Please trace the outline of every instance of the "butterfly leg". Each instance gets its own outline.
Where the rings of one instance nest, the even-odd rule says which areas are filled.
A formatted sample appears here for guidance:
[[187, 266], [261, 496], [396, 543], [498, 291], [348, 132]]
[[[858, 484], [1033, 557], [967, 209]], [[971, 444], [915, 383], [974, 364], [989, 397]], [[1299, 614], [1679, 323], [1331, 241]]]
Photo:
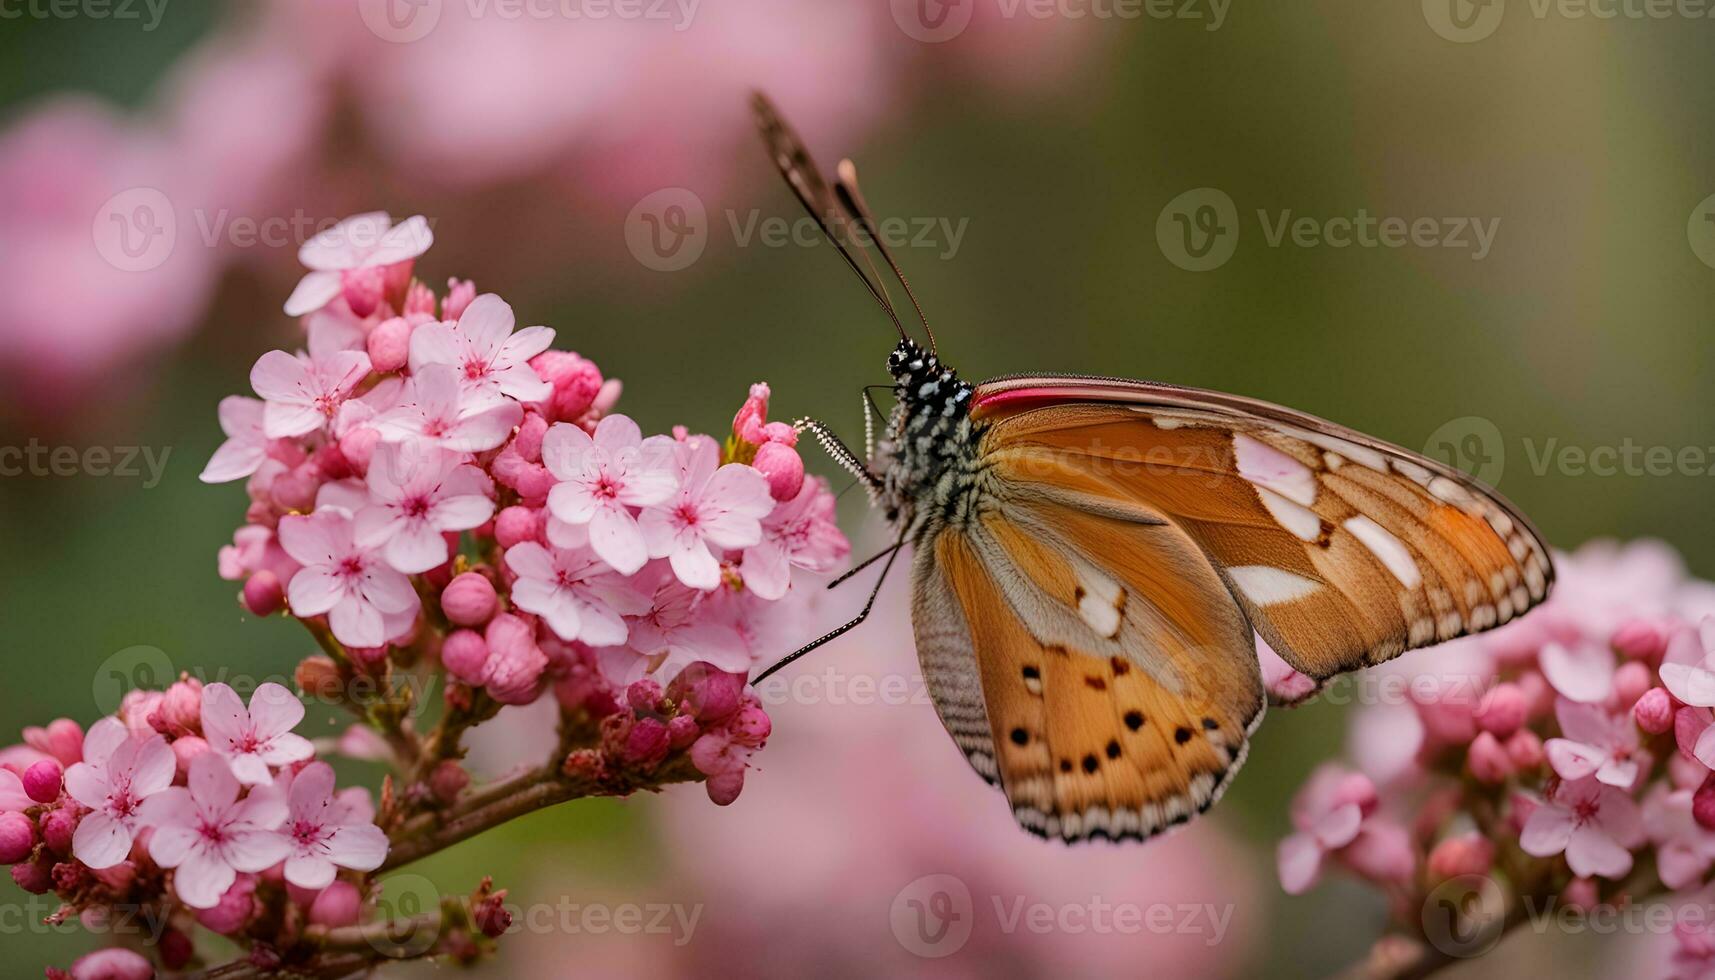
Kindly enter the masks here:
[[880, 491], [883, 486], [881, 478], [871, 471], [865, 462], [846, 446], [827, 424], [815, 419], [805, 418], [794, 423], [794, 428], [800, 431], [809, 431], [817, 440], [824, 450], [836, 463], [863, 482], [872, 491]]
[[794, 651], [765, 670], [751, 681], [752, 685], [760, 684], [770, 676], [796, 660], [849, 631], [864, 622], [871, 612], [882, 585], [885, 581], [905, 541], [903, 534], [897, 543], [886, 552], [887, 560], [863, 608], [853, 619]]

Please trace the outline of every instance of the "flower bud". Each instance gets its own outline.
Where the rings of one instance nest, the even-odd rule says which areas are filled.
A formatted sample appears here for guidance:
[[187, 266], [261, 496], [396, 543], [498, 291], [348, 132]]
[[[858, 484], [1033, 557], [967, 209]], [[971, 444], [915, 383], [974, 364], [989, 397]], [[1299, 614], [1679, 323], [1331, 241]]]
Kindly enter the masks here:
[[37, 831], [35, 823], [22, 813], [12, 812], [0, 813], [0, 864], [12, 865], [28, 859], [33, 851], [37, 842]]
[[1615, 672], [1613, 679], [1614, 696], [1620, 708], [1630, 708], [1652, 686], [1654, 679], [1654, 672], [1643, 663], [1634, 660], [1622, 663]]
[[489, 651], [487, 689], [489, 695], [502, 704], [521, 705], [531, 703], [541, 692], [548, 660], [534, 640], [534, 628], [517, 616], [503, 612], [495, 616], [488, 625], [484, 635]]
[[52, 873], [53, 860], [44, 854], [35, 861], [26, 861], [14, 864], [10, 869], [13, 881], [23, 890], [32, 894], [45, 894], [54, 888]]
[[759, 746], [765, 741], [771, 732], [771, 719], [759, 705], [750, 704], [740, 709], [728, 725], [736, 740], [748, 745]]
[[69, 971], [70, 980], [151, 980], [155, 975], [155, 970], [149, 960], [133, 950], [120, 947], [108, 947], [87, 954], [74, 961]]
[[175, 733], [200, 734], [201, 728], [202, 682], [186, 674], [168, 687], [159, 710], [163, 719]]
[[530, 365], [541, 378], [553, 385], [553, 393], [543, 406], [550, 421], [575, 422], [591, 408], [603, 385], [603, 378], [597, 366], [573, 352], [548, 349], [530, 360]]
[[527, 411], [524, 416], [513, 439], [511, 446], [522, 459], [529, 462], [540, 462], [542, 442], [549, 426], [547, 421], [539, 412]]
[[505, 890], [503, 890], [487, 896], [477, 902], [473, 911], [473, 920], [483, 934], [491, 939], [500, 938], [512, 925], [512, 915], [504, 906]]
[[45, 847], [56, 855], [62, 858], [70, 856], [72, 852], [73, 838], [78, 819], [70, 808], [59, 808], [45, 813], [40, 820], [39, 827]]
[[685, 748], [693, 743], [700, 734], [700, 730], [694, 718], [687, 715], [677, 715], [668, 722], [668, 730], [671, 748], [677, 750]]
[[515, 544], [535, 540], [540, 526], [537, 513], [528, 508], [514, 505], [500, 511], [495, 520], [495, 538], [502, 548], [509, 548]]
[[767, 442], [758, 449], [752, 464], [758, 470], [767, 478], [771, 495], [775, 501], [786, 501], [795, 498], [803, 485], [805, 476], [804, 463], [797, 450], [781, 442]]
[[691, 714], [704, 724], [724, 720], [740, 707], [745, 680], [742, 676], [721, 671], [703, 662], [696, 662], [685, 668], [672, 684], [680, 693], [676, 696], [688, 701]]
[[355, 473], [359, 475], [366, 475], [372, 459], [375, 449], [381, 440], [380, 431], [369, 426], [355, 426], [347, 431], [339, 440], [339, 450]]
[[255, 875], [241, 873], [213, 907], [197, 911], [196, 918], [199, 923], [217, 934], [232, 935], [240, 931], [249, 921], [255, 910], [254, 894], [256, 887]]
[[435, 308], [436, 298], [434, 292], [422, 281], [413, 281], [408, 288], [401, 310], [402, 315], [427, 322], [435, 320]]
[[308, 915], [311, 924], [332, 927], [351, 925], [359, 921], [361, 909], [361, 896], [355, 885], [345, 880], [336, 880], [321, 891], [311, 903]]
[[461, 764], [455, 760], [448, 759], [440, 762], [432, 772], [429, 781], [431, 790], [438, 801], [444, 805], [452, 805], [471, 781], [471, 777]]
[[1693, 795], [1693, 815], [1697, 823], [1707, 829], [1715, 829], [1715, 773], [1711, 773]]
[[766, 440], [762, 432], [762, 425], [766, 422], [770, 388], [765, 382], [751, 385], [747, 399], [734, 418], [732, 430], [735, 438], [753, 445], [760, 445]]
[[470, 629], [460, 629], [448, 635], [442, 645], [441, 658], [444, 667], [455, 679], [472, 686], [481, 686], [487, 682], [488, 676], [487, 662], [489, 657], [488, 645], [482, 635]]
[[412, 326], [405, 318], [396, 316], [382, 322], [370, 331], [366, 339], [366, 348], [374, 371], [383, 374], [396, 372], [407, 364]]
[[482, 574], [473, 571], [463, 573], [455, 577], [441, 593], [442, 609], [448, 620], [457, 626], [479, 626], [491, 619], [498, 610], [498, 598], [492, 582]]
[[1640, 619], [1627, 622], [1619, 627], [1611, 638], [1611, 644], [1618, 652], [1631, 657], [1642, 659], [1651, 659], [1661, 656], [1665, 651], [1668, 639], [1661, 629], [1654, 624]]
[[1661, 734], [1674, 726], [1674, 711], [1671, 695], [1662, 687], [1653, 687], [1642, 694], [1637, 700], [1633, 707], [1634, 718], [1640, 729], [1649, 734]]
[[707, 778], [705, 786], [709, 799], [717, 805], [724, 806], [729, 805], [736, 800], [742, 791], [744, 776], [744, 770], [740, 768], [722, 772]]
[[328, 656], [318, 654], [304, 657], [294, 670], [294, 683], [304, 694], [322, 701], [336, 701], [341, 698], [345, 685], [338, 665]]
[[655, 718], [640, 718], [632, 725], [624, 743], [622, 758], [629, 764], [648, 767], [660, 762], [670, 749], [670, 737], [667, 725]]
[[163, 931], [158, 946], [158, 951], [163, 965], [167, 970], [175, 972], [183, 970], [195, 955], [194, 944], [189, 935], [178, 929], [168, 927]]
[[77, 722], [61, 717], [48, 724], [45, 728], [28, 727], [23, 730], [24, 742], [36, 750], [53, 757], [68, 767], [82, 760], [83, 730]]
[[1560, 897], [1563, 904], [1571, 909], [1588, 911], [1600, 903], [1599, 890], [1595, 881], [1587, 877], [1578, 877], [1569, 882], [1562, 891]]
[[1525, 695], [1517, 686], [1509, 683], [1501, 683], [1492, 688], [1480, 701], [1475, 717], [1478, 726], [1500, 738], [1505, 738], [1513, 734], [1524, 723], [1528, 708]]
[[209, 750], [209, 746], [203, 738], [196, 736], [186, 736], [174, 740], [171, 745], [176, 760], [177, 774], [181, 777], [187, 777], [191, 761], [198, 756]]
[[1508, 738], [1505, 744], [1507, 756], [1517, 771], [1528, 771], [1537, 769], [1542, 765], [1545, 758], [1543, 743], [1540, 737], [1534, 732], [1528, 729], [1521, 729]]
[[366, 318], [375, 312], [384, 299], [387, 286], [387, 272], [383, 267], [372, 266], [346, 270], [341, 273], [342, 294], [353, 314], [360, 318]]
[[1469, 747], [1467, 762], [1472, 775], [1480, 782], [1493, 785], [1503, 782], [1513, 771], [1513, 765], [1505, 750], [1492, 733], [1486, 731], [1478, 734]]
[[1428, 858], [1428, 870], [1432, 879], [1442, 881], [1466, 875], [1482, 875], [1488, 872], [1494, 862], [1495, 846], [1490, 840], [1475, 832], [1469, 832], [1446, 838], [1435, 845]]
[[476, 296], [473, 280], [459, 280], [455, 278], [448, 278], [448, 291], [442, 302], [442, 319], [448, 321], [457, 321]]
[[627, 704], [637, 713], [646, 714], [658, 711], [663, 697], [663, 692], [659, 683], [651, 678], [643, 678], [632, 683], [626, 690]]
[[283, 509], [307, 513], [313, 510], [316, 496], [321, 484], [321, 474], [314, 462], [306, 462], [275, 478], [269, 491], [276, 505]]
[[38, 761], [25, 770], [22, 779], [24, 791], [31, 799], [39, 803], [52, 803], [59, 798], [63, 783], [63, 769], [56, 760], [47, 759]]

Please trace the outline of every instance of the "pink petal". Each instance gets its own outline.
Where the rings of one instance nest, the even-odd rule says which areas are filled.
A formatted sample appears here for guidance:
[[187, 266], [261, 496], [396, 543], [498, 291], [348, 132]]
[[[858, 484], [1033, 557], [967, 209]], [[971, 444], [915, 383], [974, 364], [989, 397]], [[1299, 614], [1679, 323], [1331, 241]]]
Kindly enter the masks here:
[[1520, 846], [1526, 853], [1539, 857], [1546, 857], [1558, 854], [1565, 850], [1572, 831], [1573, 823], [1570, 811], [1564, 807], [1549, 803], [1544, 803], [1534, 809], [1527, 820], [1520, 837]]
[[679, 581], [691, 588], [703, 591], [712, 591], [720, 585], [720, 565], [704, 544], [699, 541], [684, 547], [677, 548], [669, 556], [670, 564]]
[[553, 329], [543, 326], [531, 326], [518, 331], [504, 341], [502, 348], [502, 356], [511, 363], [522, 363], [528, 361], [549, 348], [554, 340], [556, 333]]
[[[200, 708], [201, 723], [205, 739], [217, 752], [230, 753], [248, 738], [250, 731], [250, 717], [241, 699], [231, 687], [223, 683], [216, 682], [206, 685], [203, 689]], [[294, 579], [302, 578], [304, 573], [300, 572]]]
[[1319, 845], [1328, 850], [1336, 849], [1350, 843], [1357, 835], [1362, 822], [1362, 809], [1356, 804], [1348, 803], [1334, 808], [1316, 821], [1311, 831]]
[[247, 443], [259, 443], [263, 442], [262, 421], [264, 403], [256, 399], [243, 396], [227, 396], [218, 404], [217, 413], [222, 431], [231, 439]]
[[[10, 769], [0, 768], [0, 811], [22, 812], [37, 803], [28, 796], [18, 775]], [[69, 783], [69, 769], [66, 774], [66, 778]], [[74, 764], [73, 768], [78, 768], [81, 764]]]
[[630, 575], [641, 569], [648, 559], [648, 551], [642, 532], [634, 518], [622, 508], [609, 506], [599, 509], [590, 522], [590, 546], [601, 559], [622, 575]]
[[523, 409], [517, 402], [503, 400], [462, 417], [444, 436], [443, 443], [449, 448], [462, 452], [484, 452], [498, 447], [505, 442], [522, 419]]
[[1574, 873], [1582, 877], [1599, 876], [1619, 878], [1630, 872], [1633, 862], [1632, 855], [1601, 828], [1593, 824], [1587, 824], [1572, 829], [1565, 851], [1568, 864]]
[[1692, 752], [1693, 757], [1706, 766], [1715, 769], [1715, 724], [1704, 728], [1698, 737]]
[[494, 515], [494, 503], [487, 497], [476, 493], [446, 497], [434, 504], [429, 512], [428, 519], [435, 528], [444, 531], [462, 531], [478, 527]]
[[314, 755], [314, 745], [306, 738], [294, 733], [283, 733], [268, 741], [259, 756], [265, 764], [275, 767], [283, 767], [310, 757]]
[[345, 596], [345, 583], [323, 568], [310, 567], [299, 570], [288, 583], [288, 597], [293, 614], [300, 616], [310, 616], [322, 614], [335, 607]]
[[1715, 673], [1701, 666], [1691, 666], [1675, 663], [1663, 663], [1659, 671], [1663, 684], [1671, 694], [1686, 704], [1706, 707], [1715, 705]]
[[584, 607], [581, 611], [581, 626], [577, 639], [591, 646], [617, 646], [625, 643], [629, 632], [625, 622], [617, 612], [605, 605], [593, 604]]
[[386, 834], [377, 826], [367, 823], [345, 825], [335, 830], [333, 834], [325, 843], [328, 858], [340, 866], [359, 871], [370, 871], [380, 866], [388, 853], [389, 843]]
[[1679, 843], [1669, 843], [1658, 848], [1657, 853], [1658, 872], [1663, 884], [1673, 891], [1698, 884], [1711, 863], [1711, 858], [1698, 853], [1694, 848]]
[[221, 445], [211, 457], [199, 477], [201, 482], [217, 484], [248, 477], [257, 471], [266, 457], [265, 447], [261, 443], [243, 442], [236, 439], [229, 439]]
[[457, 325], [458, 333], [464, 337], [474, 353], [486, 361], [492, 361], [512, 331], [516, 321], [512, 308], [496, 294], [488, 293], [476, 297], [461, 315]]
[[541, 378], [526, 362], [491, 370], [488, 376], [489, 381], [501, 394], [525, 403], [543, 402], [553, 394], [553, 386]]
[[1604, 701], [1611, 692], [1616, 657], [1610, 648], [1596, 644], [1581, 644], [1573, 651], [1555, 642], [1544, 647], [1540, 656], [1540, 662], [1545, 675], [1560, 694], [1574, 701], [1591, 703]]
[[790, 564], [785, 550], [773, 541], [766, 540], [744, 552], [740, 569], [746, 587], [760, 598], [772, 601], [785, 596], [790, 579]]
[[336, 271], [355, 268], [365, 255], [378, 246], [391, 226], [391, 218], [386, 212], [376, 211], [352, 216], [313, 237], [300, 248], [298, 255], [300, 263], [311, 269], [322, 271]]
[[451, 324], [443, 322], [421, 324], [411, 332], [409, 344], [408, 363], [413, 375], [420, 373], [426, 366], [432, 364], [457, 365], [460, 359], [460, 351]]
[[1607, 758], [1607, 754], [1590, 746], [1556, 737], [1544, 743], [1545, 753], [1555, 771], [1562, 777], [1569, 780], [1581, 779], [1595, 773]]
[[335, 777], [332, 767], [324, 762], [314, 762], [300, 770], [293, 780], [287, 796], [292, 819], [318, 821], [322, 810], [331, 798], [335, 784]]
[[324, 888], [333, 882], [338, 872], [334, 863], [326, 857], [319, 854], [294, 853], [286, 859], [284, 870], [285, 878], [292, 884], [304, 889], [317, 890]]
[[205, 815], [221, 814], [228, 810], [237, 799], [240, 788], [239, 781], [234, 777], [226, 757], [216, 752], [207, 752], [195, 757], [190, 764], [187, 781], [191, 795], [201, 813]]
[[313, 271], [306, 274], [299, 282], [284, 304], [284, 313], [289, 316], [298, 317], [313, 313], [325, 307], [339, 295], [342, 289], [341, 276], [336, 272]]
[[250, 373], [250, 382], [257, 394], [270, 403], [308, 405], [313, 399], [309, 368], [300, 358], [282, 350], [273, 350], [265, 353], [257, 360]]
[[152, 839], [151, 853], [154, 854], [153, 845], [159, 830], [175, 826], [187, 829], [193, 827], [199, 816], [196, 805], [188, 789], [174, 786], [151, 796], [138, 808], [138, 820], [141, 825], [157, 828], [157, 834]]
[[550, 426], [542, 441], [542, 462], [560, 480], [570, 480], [582, 478], [585, 459], [594, 449], [594, 443], [590, 436], [577, 426], [569, 423], [559, 422]]
[[175, 868], [183, 863], [191, 850], [200, 839], [200, 835], [190, 822], [182, 824], [166, 824], [156, 827], [149, 839], [149, 852], [152, 859], [163, 868]]
[[615, 456], [625, 449], [635, 449], [643, 442], [640, 427], [629, 417], [619, 414], [612, 414], [604, 417], [598, 422], [593, 438], [595, 445]]
[[[108, 790], [108, 782], [104, 773], [88, 763], [79, 762], [66, 769], [63, 777], [65, 790], [73, 799], [87, 807], [94, 809], [105, 806]], [[33, 799], [18, 805], [0, 804], [0, 809], [21, 811], [34, 804]], [[18, 781], [18, 791], [22, 794], [22, 783]], [[18, 780], [17, 776], [7, 771], [13, 780]]]
[[383, 618], [379, 609], [369, 602], [352, 596], [328, 610], [329, 625], [336, 638], [348, 646], [364, 648], [381, 646], [388, 639]]
[[172, 784], [176, 771], [176, 758], [170, 746], [162, 736], [157, 734], [146, 740], [138, 751], [133, 767], [131, 782], [131, 792], [137, 799], [145, 799], [167, 788]]
[[319, 517], [292, 515], [281, 518], [278, 525], [278, 537], [283, 550], [296, 561], [307, 566], [332, 563], [343, 550], [342, 543], [335, 534], [331, 521]]
[[[289, 817], [289, 807], [285, 793], [274, 782], [269, 782], [252, 788], [248, 796], [230, 812], [230, 825], [239, 829], [259, 832], [272, 831], [284, 823]], [[274, 860], [283, 859], [283, 853]]]
[[236, 870], [247, 872], [258, 872], [263, 871], [288, 858], [291, 847], [289, 838], [270, 829], [237, 831], [229, 833], [224, 850], [226, 858]]
[[421, 256], [432, 246], [433, 236], [431, 228], [422, 216], [412, 216], [393, 227], [381, 236], [372, 252], [367, 257], [365, 265], [389, 265]]
[[269, 682], [259, 685], [252, 696], [249, 707], [250, 720], [254, 731], [262, 741], [291, 731], [301, 722], [305, 714], [305, 708], [298, 698], [280, 684]]
[[82, 753], [83, 761], [98, 768], [104, 768], [114, 752], [128, 741], [130, 737], [129, 729], [116, 718], [109, 716], [101, 719], [91, 726], [84, 739]]
[[575, 481], [556, 484], [550, 489], [547, 502], [551, 515], [566, 524], [587, 524], [595, 515], [600, 506], [595, 496], [585, 484]]
[[514, 573], [522, 578], [546, 581], [554, 578], [556, 574], [553, 560], [546, 548], [535, 542], [521, 542], [508, 549], [505, 556], [506, 563]]
[[[449, 558], [449, 545], [439, 530], [425, 522], [396, 521], [386, 525], [394, 531], [385, 541], [384, 554], [389, 565], [396, 571], [407, 574], [424, 573], [447, 562]], [[399, 601], [399, 596], [393, 596], [390, 601]]]
[[127, 858], [133, 842], [132, 833], [118, 820], [104, 812], [97, 811], [84, 815], [75, 828], [72, 846], [74, 855], [90, 868], [99, 870], [113, 866]]
[[1281, 841], [1277, 848], [1277, 870], [1283, 888], [1288, 894], [1297, 895], [1302, 894], [1314, 886], [1320, 875], [1323, 853], [1312, 838], [1303, 834], [1295, 834]]
[[175, 892], [187, 906], [197, 909], [213, 908], [237, 878], [233, 867], [218, 856], [201, 849], [192, 849], [174, 871], [173, 882]]

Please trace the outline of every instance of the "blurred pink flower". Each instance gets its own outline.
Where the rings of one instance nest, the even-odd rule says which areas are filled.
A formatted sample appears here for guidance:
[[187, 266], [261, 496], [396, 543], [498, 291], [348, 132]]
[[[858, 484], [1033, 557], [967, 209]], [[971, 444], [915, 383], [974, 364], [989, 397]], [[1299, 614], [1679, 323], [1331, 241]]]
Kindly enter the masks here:
[[514, 333], [515, 318], [512, 308], [495, 294], [483, 294], [470, 303], [456, 322], [426, 323], [411, 333], [409, 364], [414, 373], [427, 364], [446, 364], [456, 369], [467, 394], [504, 396], [526, 403], [543, 401], [553, 395], [553, 387], [531, 368], [529, 360], [546, 350], [556, 337], [554, 329], [535, 325]]
[[1638, 846], [1645, 837], [1642, 817], [1638, 806], [1626, 792], [1592, 778], [1561, 783], [1552, 794], [1533, 809], [1522, 830], [1519, 843], [1522, 850], [1534, 856], [1549, 857], [1563, 852], [1573, 872], [1581, 876], [1601, 876], [1614, 879], [1623, 878], [1631, 869], [1634, 861], [1629, 849]]

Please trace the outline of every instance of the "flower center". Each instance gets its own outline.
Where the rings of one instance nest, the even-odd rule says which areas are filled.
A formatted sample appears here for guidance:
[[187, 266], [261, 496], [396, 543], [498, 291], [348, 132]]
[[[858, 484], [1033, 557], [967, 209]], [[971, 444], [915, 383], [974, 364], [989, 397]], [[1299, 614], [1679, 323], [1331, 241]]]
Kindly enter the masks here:
[[1581, 826], [1595, 819], [1599, 811], [1598, 805], [1593, 801], [1580, 801], [1573, 805], [1572, 810], [1575, 822]]
[[430, 508], [430, 502], [424, 495], [406, 499], [401, 505], [401, 510], [407, 517], [420, 519], [427, 515]]

